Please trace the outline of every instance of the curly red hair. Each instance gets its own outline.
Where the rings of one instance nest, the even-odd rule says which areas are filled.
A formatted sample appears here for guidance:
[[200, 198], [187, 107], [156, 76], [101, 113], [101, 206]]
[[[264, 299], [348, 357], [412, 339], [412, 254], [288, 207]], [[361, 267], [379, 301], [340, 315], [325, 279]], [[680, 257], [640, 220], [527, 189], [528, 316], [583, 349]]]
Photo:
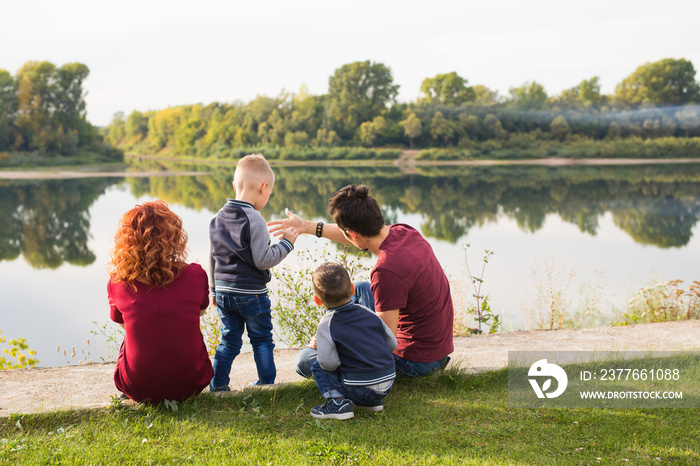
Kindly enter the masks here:
[[115, 245], [110, 257], [110, 278], [116, 282], [124, 282], [136, 291], [136, 281], [151, 287], [165, 287], [176, 279], [186, 264], [186, 245], [188, 237], [182, 226], [182, 219], [169, 209], [168, 205], [163, 200], [158, 200], [141, 204], [126, 212], [120, 220], [119, 227], [115, 235]]

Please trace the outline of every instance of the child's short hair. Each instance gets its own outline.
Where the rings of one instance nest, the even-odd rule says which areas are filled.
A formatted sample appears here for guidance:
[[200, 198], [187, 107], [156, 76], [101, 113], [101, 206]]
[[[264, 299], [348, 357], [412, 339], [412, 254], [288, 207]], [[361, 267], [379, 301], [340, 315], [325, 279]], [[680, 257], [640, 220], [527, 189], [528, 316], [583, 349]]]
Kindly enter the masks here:
[[255, 185], [261, 182], [274, 182], [275, 178], [274, 173], [268, 162], [262, 154], [250, 154], [245, 156], [238, 161], [234, 175], [234, 184], [238, 185], [241, 183]]
[[341, 264], [329, 262], [325, 262], [318, 267], [312, 274], [312, 281], [315, 293], [318, 297], [328, 308], [333, 308], [346, 302], [352, 297], [352, 283], [349, 275], [347, 271]]

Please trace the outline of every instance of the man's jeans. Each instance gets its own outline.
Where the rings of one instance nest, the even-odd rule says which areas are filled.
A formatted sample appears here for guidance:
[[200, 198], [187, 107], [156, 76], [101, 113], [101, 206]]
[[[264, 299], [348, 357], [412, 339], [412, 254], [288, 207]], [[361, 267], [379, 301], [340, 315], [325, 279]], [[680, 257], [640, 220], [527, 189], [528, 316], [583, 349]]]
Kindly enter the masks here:
[[450, 357], [448, 356], [437, 361], [427, 363], [408, 360], [394, 355], [397, 375], [399, 377], [413, 378], [422, 377], [436, 371], [444, 368], [450, 360]]
[[[436, 361], [427, 363], [408, 360], [394, 355], [396, 367], [397, 376], [410, 378], [421, 377], [440, 369], [444, 368], [450, 359], [449, 356]], [[300, 350], [296, 357], [295, 366], [296, 372], [301, 376], [307, 378], [312, 377], [311, 367], [316, 362], [317, 354], [317, 350], [307, 347]], [[351, 299], [354, 303], [362, 305], [375, 312], [375, 305], [369, 282], [355, 282], [356, 292]]]
[[216, 293], [217, 310], [221, 320], [221, 342], [217, 347], [213, 364], [214, 374], [210, 387], [214, 389], [228, 387], [232, 362], [241, 351], [243, 331], [247, 329], [248, 337], [253, 348], [254, 358], [258, 374], [258, 384], [273, 384], [276, 376], [276, 370], [273, 354], [274, 345], [272, 332], [271, 311], [270, 301], [267, 295], [242, 295], [226, 293]]
[[311, 371], [319, 389], [323, 397], [327, 399], [333, 398], [337, 398], [341, 396], [350, 399], [355, 405], [364, 406], [372, 406], [378, 404], [390, 391], [392, 387], [390, 386], [385, 390], [381, 391], [377, 391], [365, 386], [356, 386], [344, 384], [337, 371], [328, 371], [323, 369], [317, 361], [311, 367]]

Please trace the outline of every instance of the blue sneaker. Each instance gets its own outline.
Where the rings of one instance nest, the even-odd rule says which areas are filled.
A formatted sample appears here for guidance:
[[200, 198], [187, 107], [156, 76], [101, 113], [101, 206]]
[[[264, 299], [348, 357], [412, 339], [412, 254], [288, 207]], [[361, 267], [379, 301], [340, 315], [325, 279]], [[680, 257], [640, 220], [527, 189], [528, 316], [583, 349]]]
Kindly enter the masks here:
[[314, 418], [325, 419], [337, 419], [342, 420], [354, 418], [353, 406], [350, 400], [344, 399], [337, 401], [335, 399], [331, 399], [321, 406], [316, 406], [311, 409], [310, 413]]

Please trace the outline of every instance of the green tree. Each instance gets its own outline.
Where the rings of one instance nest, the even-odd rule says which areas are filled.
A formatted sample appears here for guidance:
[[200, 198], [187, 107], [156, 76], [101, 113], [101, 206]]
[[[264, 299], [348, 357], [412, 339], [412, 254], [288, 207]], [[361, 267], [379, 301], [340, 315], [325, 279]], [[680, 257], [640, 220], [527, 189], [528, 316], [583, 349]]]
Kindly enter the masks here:
[[27, 62], [20, 69], [15, 77], [16, 100], [15, 135], [14, 146], [15, 150], [41, 151], [53, 153], [74, 154], [78, 146], [91, 146], [98, 139], [97, 131], [86, 120], [86, 106], [84, 98], [83, 83], [89, 73], [88, 67], [80, 63], [69, 63], [57, 69], [53, 63], [45, 62]]
[[700, 97], [700, 87], [695, 80], [695, 70], [692, 63], [688, 60], [667, 58], [653, 63], [647, 63], [638, 67], [633, 73], [616, 86], [615, 99], [631, 105], [647, 104], [656, 105], [681, 105], [697, 101]]
[[121, 144], [124, 140], [126, 136], [124, 112], [118, 112], [113, 115], [113, 119], [106, 129], [106, 137], [109, 142], [114, 145]]
[[500, 139], [505, 138], [506, 132], [503, 128], [500, 120], [497, 116], [493, 114], [489, 114], [484, 118], [482, 127], [484, 136], [488, 139]]
[[51, 99], [51, 90], [53, 86], [55, 77], [55, 65], [48, 62], [27, 62], [20, 68], [15, 77], [17, 92], [17, 113], [16, 122], [17, 132], [14, 146], [16, 150], [25, 150], [54, 149], [52, 142], [52, 133], [50, 125], [50, 119], [52, 106]]
[[511, 88], [510, 90], [511, 100], [519, 107], [527, 109], [541, 109], [548, 98], [543, 86], [535, 81], [531, 82], [527, 82], [517, 88]]
[[[265, 96], [257, 96], [254, 100], [245, 105], [243, 115], [243, 121], [237, 122], [236, 126], [241, 126], [250, 132], [257, 133], [258, 129], [258, 125], [268, 120], [273, 112], [277, 110], [278, 114], [280, 113], [280, 99], [276, 99]], [[286, 130], [279, 131], [279, 144], [282, 141]]]
[[557, 100], [559, 104], [562, 104], [567, 107], [575, 107], [579, 106], [588, 107], [598, 107], [603, 101], [603, 97], [600, 92], [601, 90], [599, 78], [596, 76], [588, 80], [584, 80], [578, 85], [576, 87], [564, 90]]
[[595, 76], [588, 80], [583, 80], [579, 85], [579, 93], [578, 100], [585, 106], [598, 106], [602, 101], [603, 97], [601, 94], [601, 89], [599, 77]]
[[55, 83], [52, 90], [53, 110], [52, 119], [58, 126], [59, 133], [63, 133], [63, 137], [57, 138], [58, 149], [65, 153], [73, 153], [82, 140], [91, 138], [91, 126], [86, 119], [86, 104], [84, 99], [85, 95], [82, 84], [89, 74], [89, 69], [86, 65], [79, 63], [68, 63], [57, 69]]
[[561, 141], [565, 139], [568, 133], [569, 133], [570, 127], [565, 117], [561, 115], [556, 116], [550, 124], [550, 130], [553, 137]]
[[482, 132], [481, 123], [478, 116], [470, 114], [463, 113], [459, 115], [458, 122], [458, 131], [460, 135], [460, 140], [466, 141], [471, 140], [479, 140]]
[[179, 124], [175, 131], [174, 138], [175, 146], [179, 154], [188, 155], [195, 155], [196, 143], [199, 139], [203, 137], [206, 132], [206, 123], [203, 118], [203, 113], [204, 107], [200, 104], [192, 106], [184, 107], [180, 119]]
[[286, 147], [295, 148], [303, 147], [308, 145], [309, 139], [308, 134], [302, 131], [298, 131], [296, 132], [286, 132], [284, 139], [284, 144]]
[[339, 144], [340, 140], [336, 132], [332, 130], [329, 131], [324, 128], [317, 129], [316, 137], [311, 142], [313, 146], [322, 147], [331, 147]]
[[405, 134], [409, 139], [409, 147], [412, 148], [414, 138], [420, 136], [422, 129], [422, 124], [419, 118], [411, 111], [406, 118], [398, 123], [403, 129]]
[[336, 123], [338, 131], [344, 138], [349, 139], [353, 137], [361, 122], [370, 121], [384, 111], [389, 103], [395, 101], [399, 86], [394, 84], [390, 68], [382, 64], [365, 61], [347, 64], [335, 70], [334, 75], [329, 78], [329, 90], [328, 94], [329, 106], [329, 113]]
[[174, 143], [174, 134], [180, 123], [182, 107], [169, 107], [166, 109], [156, 111], [152, 118], [149, 118], [148, 141], [151, 149], [157, 151], [165, 148], [168, 143]]
[[431, 124], [430, 129], [432, 138], [439, 143], [442, 141], [445, 145], [448, 145], [454, 133], [454, 129], [452, 123], [445, 118], [440, 111], [436, 112], [431, 120]]
[[444, 74], [439, 74], [432, 78], [426, 78], [422, 83], [420, 91], [425, 95], [424, 101], [429, 104], [457, 105], [475, 100], [476, 96], [474, 89], [468, 86], [468, 81], [454, 72]]
[[295, 95], [291, 101], [290, 128], [295, 131], [303, 131], [309, 135], [313, 135], [322, 124], [323, 108], [322, 102], [317, 98], [309, 94], [306, 85], [302, 85], [300, 91]]
[[13, 136], [12, 132], [16, 115], [17, 104], [15, 84], [13, 79], [9, 72], [0, 69], [0, 150], [8, 149], [13, 141]]
[[616, 139], [620, 137], [621, 136], [622, 130], [620, 126], [617, 122], [613, 121], [614, 122], [611, 122], [609, 126], [607, 135], [609, 139]]
[[475, 103], [482, 105], [493, 105], [497, 104], [499, 100], [497, 91], [494, 91], [483, 85], [474, 85], [473, 88], [475, 95]]
[[362, 123], [359, 129], [361, 141], [365, 144], [370, 147], [374, 145], [378, 137], [381, 137], [386, 132], [387, 126], [386, 120], [381, 116], [376, 116], [370, 123], [369, 121]]
[[136, 144], [146, 139], [148, 132], [148, 124], [149, 118], [141, 112], [134, 110], [127, 119], [125, 123], [125, 135], [129, 144]]

